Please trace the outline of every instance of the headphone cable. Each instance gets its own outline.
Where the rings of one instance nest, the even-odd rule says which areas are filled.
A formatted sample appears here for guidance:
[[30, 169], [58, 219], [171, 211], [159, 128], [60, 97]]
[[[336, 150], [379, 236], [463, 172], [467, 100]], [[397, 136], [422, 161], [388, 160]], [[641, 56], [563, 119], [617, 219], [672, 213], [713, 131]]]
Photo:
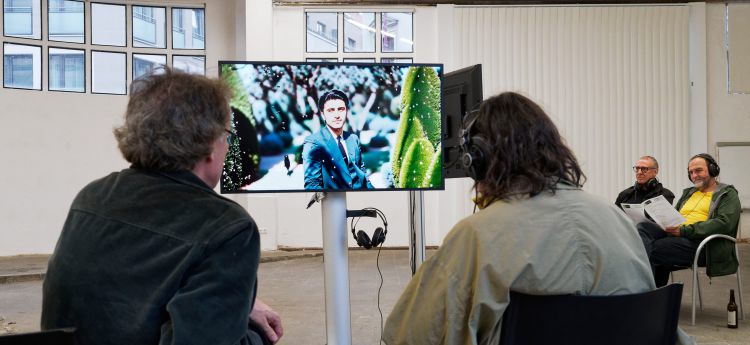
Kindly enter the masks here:
[[380, 284], [378, 289], [377, 300], [377, 306], [380, 316], [380, 340], [379, 344], [382, 344], [383, 340], [383, 322], [384, 324], [382, 309], [381, 311], [380, 303], [381, 291], [383, 286], [384, 280], [382, 272], [379, 266], [379, 259], [382, 248], [382, 243], [379, 247], [378, 252], [376, 259], [376, 265], [380, 278]]

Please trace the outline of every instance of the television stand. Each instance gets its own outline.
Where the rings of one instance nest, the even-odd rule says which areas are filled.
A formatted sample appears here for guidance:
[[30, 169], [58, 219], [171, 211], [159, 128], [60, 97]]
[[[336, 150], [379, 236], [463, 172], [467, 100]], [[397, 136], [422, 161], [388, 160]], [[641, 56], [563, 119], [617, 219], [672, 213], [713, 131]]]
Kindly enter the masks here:
[[346, 225], [347, 218], [346, 193], [342, 192], [327, 193], [321, 201], [324, 263], [324, 278], [327, 345], [351, 345], [350, 297], [348, 263], [348, 240]]

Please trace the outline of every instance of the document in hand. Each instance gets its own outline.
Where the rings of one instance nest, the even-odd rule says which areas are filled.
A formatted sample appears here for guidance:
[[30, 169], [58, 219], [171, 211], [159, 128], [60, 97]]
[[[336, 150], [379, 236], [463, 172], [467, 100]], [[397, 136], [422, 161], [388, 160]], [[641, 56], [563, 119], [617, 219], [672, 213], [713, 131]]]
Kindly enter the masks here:
[[645, 215], [644, 210], [644, 205], [640, 204], [630, 204], [622, 203], [621, 206], [623, 210], [633, 221], [636, 224], [640, 222], [648, 220]]
[[661, 195], [654, 198], [646, 200], [642, 204], [645, 210], [657, 224], [663, 228], [677, 226], [683, 223], [686, 219], [665, 199], [663, 195]]
[[647, 200], [640, 204], [621, 204], [623, 210], [636, 224], [640, 222], [648, 220], [646, 217], [645, 212], [662, 228], [680, 225], [686, 220], [662, 195]]

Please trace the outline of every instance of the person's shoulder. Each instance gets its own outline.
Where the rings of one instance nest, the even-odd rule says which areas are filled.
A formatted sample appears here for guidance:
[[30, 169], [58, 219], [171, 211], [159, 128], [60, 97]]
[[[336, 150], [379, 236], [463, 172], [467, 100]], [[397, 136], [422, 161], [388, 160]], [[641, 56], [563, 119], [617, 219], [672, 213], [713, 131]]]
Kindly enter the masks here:
[[633, 191], [635, 187], [633, 186], [629, 186], [629, 187], [621, 191], [618, 195], [618, 199], [625, 197], [627, 195]]
[[738, 195], [738, 191], [734, 185], [722, 183], [719, 183], [717, 189], [719, 193], [724, 194], [729, 194]]

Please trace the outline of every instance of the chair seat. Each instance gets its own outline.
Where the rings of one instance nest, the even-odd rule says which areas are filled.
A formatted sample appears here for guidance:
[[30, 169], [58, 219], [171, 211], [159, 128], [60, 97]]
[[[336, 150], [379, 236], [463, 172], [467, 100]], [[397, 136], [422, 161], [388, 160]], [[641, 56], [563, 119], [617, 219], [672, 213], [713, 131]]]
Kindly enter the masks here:
[[676, 283], [650, 291], [636, 294], [605, 296], [586, 296], [564, 295], [547, 296], [531, 295], [511, 291], [509, 305], [503, 317], [500, 344], [504, 345], [565, 344], [590, 345], [599, 344], [619, 345], [642, 344], [667, 344], [671, 345], [675, 343], [683, 285]]

